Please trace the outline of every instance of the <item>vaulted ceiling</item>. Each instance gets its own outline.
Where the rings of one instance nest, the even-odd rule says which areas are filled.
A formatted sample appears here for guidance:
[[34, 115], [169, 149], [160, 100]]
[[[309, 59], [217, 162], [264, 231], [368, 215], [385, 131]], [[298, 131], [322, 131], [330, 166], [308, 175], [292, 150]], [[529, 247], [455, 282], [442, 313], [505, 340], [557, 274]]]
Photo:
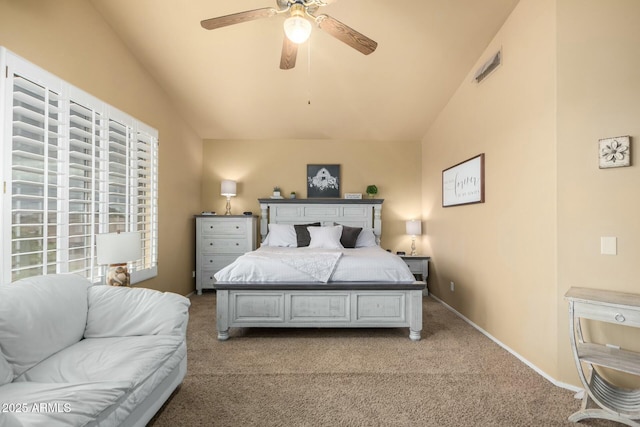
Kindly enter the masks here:
[[276, 0], [90, 0], [142, 64], [164, 89], [183, 116], [203, 139], [307, 139], [408, 141], [420, 139], [483, 52], [519, 0], [333, 0], [319, 12], [333, 17], [378, 42], [376, 51], [366, 56], [314, 26], [310, 40], [299, 47], [296, 67], [290, 70], [280, 70], [279, 65], [284, 34], [282, 25], [286, 14], [211, 30], [202, 29], [200, 20], [248, 10], [276, 6]]

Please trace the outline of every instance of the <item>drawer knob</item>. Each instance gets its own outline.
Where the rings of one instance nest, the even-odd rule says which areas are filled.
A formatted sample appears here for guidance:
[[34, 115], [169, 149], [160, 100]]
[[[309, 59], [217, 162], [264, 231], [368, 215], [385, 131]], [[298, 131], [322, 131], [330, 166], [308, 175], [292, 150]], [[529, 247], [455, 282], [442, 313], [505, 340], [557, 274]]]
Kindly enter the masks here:
[[210, 263], [214, 262], [212, 261], [214, 260], [210, 260]]
[[616, 321], [620, 322], [624, 322], [626, 320], [624, 316], [620, 313], [616, 313], [614, 317]]
[[236, 246], [239, 246], [239, 243], [236, 242]]
[[237, 229], [239, 229], [239, 226], [234, 227]]
[[210, 243], [210, 246], [213, 246], [213, 243]]

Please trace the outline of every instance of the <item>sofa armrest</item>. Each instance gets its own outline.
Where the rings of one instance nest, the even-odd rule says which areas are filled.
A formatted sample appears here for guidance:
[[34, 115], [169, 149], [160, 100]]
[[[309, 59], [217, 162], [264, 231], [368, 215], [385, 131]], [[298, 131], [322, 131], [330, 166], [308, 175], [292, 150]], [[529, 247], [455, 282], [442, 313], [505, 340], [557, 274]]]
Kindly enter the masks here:
[[178, 294], [142, 288], [116, 287], [104, 285], [96, 285], [88, 289], [88, 311], [87, 322], [84, 338], [96, 338], [120, 336], [159, 335], [186, 335], [186, 329], [188, 321], [188, 309], [190, 305], [189, 299]]

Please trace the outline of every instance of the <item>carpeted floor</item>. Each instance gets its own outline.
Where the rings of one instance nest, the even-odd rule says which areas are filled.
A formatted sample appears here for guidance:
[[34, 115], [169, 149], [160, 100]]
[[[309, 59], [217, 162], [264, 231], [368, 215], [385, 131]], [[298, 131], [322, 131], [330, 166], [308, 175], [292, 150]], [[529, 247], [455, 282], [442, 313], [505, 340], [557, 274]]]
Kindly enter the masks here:
[[[424, 298], [422, 341], [413, 342], [408, 339], [408, 329], [231, 329], [231, 340], [219, 343], [215, 327], [215, 292], [193, 297], [188, 332], [188, 372], [182, 385], [150, 423], [153, 427], [178, 426], [417, 426], [576, 426], [566, 418], [580, 407], [580, 401], [573, 398], [573, 392], [556, 387], [431, 298]], [[619, 424], [600, 420], [590, 420], [580, 424], [590, 426], [615, 426]]]

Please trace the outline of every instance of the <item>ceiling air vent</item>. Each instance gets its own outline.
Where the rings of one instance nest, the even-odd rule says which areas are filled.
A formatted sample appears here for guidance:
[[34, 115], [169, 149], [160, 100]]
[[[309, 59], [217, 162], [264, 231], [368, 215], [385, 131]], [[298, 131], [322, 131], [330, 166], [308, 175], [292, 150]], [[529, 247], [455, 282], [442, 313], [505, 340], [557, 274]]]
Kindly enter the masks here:
[[501, 63], [501, 56], [502, 58], [501, 50], [499, 50], [486, 62], [477, 70], [474, 76], [474, 80], [479, 83], [491, 74]]

